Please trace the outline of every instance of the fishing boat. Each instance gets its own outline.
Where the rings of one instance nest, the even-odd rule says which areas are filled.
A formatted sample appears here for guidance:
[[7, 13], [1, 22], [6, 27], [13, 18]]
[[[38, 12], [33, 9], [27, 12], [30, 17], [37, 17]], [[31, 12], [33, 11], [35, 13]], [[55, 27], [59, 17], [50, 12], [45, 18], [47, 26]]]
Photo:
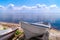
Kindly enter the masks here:
[[47, 33], [50, 27], [51, 29], [51, 25], [50, 24], [46, 25], [48, 24], [39, 23], [41, 24], [37, 23], [31, 23], [25, 22], [21, 22], [20, 24], [22, 29], [24, 30], [25, 38], [28, 39], [32, 37], [38, 36], [46, 33], [46, 31]]
[[3, 26], [0, 26], [0, 40], [8, 40], [15, 32], [18, 28], [11, 28], [3, 29]]

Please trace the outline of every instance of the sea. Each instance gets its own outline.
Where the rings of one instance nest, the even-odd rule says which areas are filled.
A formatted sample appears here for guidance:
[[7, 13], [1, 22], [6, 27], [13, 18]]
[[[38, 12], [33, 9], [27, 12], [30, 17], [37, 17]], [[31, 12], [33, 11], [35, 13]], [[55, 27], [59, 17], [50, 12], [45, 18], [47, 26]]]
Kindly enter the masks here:
[[[32, 14], [30, 15], [30, 14], [29, 15], [25, 14], [22, 16], [22, 14], [16, 14], [16, 13], [13, 14], [12, 13], [9, 13], [9, 14], [8, 13], [4, 13], [2, 14], [2, 13], [0, 13], [0, 22], [18, 23], [22, 21], [24, 21], [24, 22], [29, 22], [29, 23], [37, 23], [37, 22], [49, 22], [51, 24], [52, 28], [58, 29], [57, 30], [60, 30], [60, 19], [59, 18], [53, 21], [47, 20], [48, 18], [47, 19], [44, 19], [42, 16], [40, 17], [40, 15], [39, 16], [36, 16], [36, 15], [34, 16], [34, 15], [32, 15]], [[41, 20], [43, 18], [43, 20]], [[24, 15], [26, 15], [24, 16]], [[32, 16], [31, 15], [32, 15]]]
[[[10, 18], [3, 20], [1, 18], [0, 22], [4, 22], [15, 23], [19, 24], [19, 22], [24, 21], [25, 22], [34, 23], [41, 22], [41, 21], [35, 20], [27, 20], [29, 19], [25, 20], [21, 20], [15, 19], [17, 20], [13, 20]], [[49, 22], [50, 23], [52, 28], [59, 30], [60, 30], [60, 20], [53, 22]], [[49, 21], [42, 21], [43, 22], [47, 22]]]

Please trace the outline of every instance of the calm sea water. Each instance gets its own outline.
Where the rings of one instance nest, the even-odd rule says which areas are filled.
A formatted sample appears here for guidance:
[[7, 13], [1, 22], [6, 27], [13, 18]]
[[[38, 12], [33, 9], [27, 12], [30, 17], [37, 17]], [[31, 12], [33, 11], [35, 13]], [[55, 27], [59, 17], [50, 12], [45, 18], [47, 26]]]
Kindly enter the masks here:
[[[8, 14], [7, 12], [6, 14], [2, 14], [2, 13], [0, 14], [0, 20], [1, 22], [19, 23], [20, 21], [30, 22], [30, 23], [41, 22], [40, 18], [35, 16], [33, 17], [33, 16], [29, 16], [29, 17], [28, 16], [25, 17], [25, 16], [22, 17], [22, 15], [14, 14], [13, 16], [12, 14]], [[49, 20], [48, 21], [44, 19], [44, 20], [42, 20], [44, 22], [44, 21], [49, 22], [52, 25], [52, 27], [57, 29], [60, 30], [60, 19], [55, 20], [55, 22], [52, 21], [51, 23]], [[26, 17], [27, 17], [27, 18]], [[23, 19], [22, 19], [23, 18]]]
[[[55, 23], [51, 22], [53, 23], [50, 22], [51, 26], [56, 29], [59, 30], [60, 30], [60, 20], [56, 21]], [[17, 20], [19, 19], [12, 21], [12, 19], [8, 19], [6, 20], [0, 20], [0, 21], [5, 22], [15, 23], [19, 23], [21, 20]], [[36, 20], [38, 21], [30, 20], [23, 20], [23, 21], [32, 23], [39, 22], [41, 21]], [[47, 22], [47, 21], [46, 20], [46, 22]]]

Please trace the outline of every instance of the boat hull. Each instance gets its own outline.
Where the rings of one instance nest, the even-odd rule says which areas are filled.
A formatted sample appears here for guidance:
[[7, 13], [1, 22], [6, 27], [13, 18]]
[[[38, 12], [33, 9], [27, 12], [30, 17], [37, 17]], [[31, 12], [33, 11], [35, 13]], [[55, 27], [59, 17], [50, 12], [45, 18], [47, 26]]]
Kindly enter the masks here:
[[0, 36], [0, 40], [7, 40], [11, 37], [12, 37], [15, 32], [17, 29], [17, 28], [8, 33], [1, 35]]
[[25, 35], [26, 39], [28, 39], [32, 37], [38, 36], [47, 32], [48, 30], [48, 28], [45, 28], [36, 26], [26, 23], [21, 23], [21, 27], [23, 28]]

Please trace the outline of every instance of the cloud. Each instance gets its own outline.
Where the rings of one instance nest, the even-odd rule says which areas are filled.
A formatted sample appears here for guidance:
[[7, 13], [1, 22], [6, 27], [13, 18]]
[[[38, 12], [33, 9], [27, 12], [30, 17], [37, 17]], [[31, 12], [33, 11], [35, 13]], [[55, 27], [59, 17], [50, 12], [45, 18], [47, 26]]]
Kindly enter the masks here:
[[9, 9], [13, 9], [14, 8], [14, 4], [10, 4], [5, 8]]
[[4, 7], [0, 5], [0, 8], [4, 8]]
[[40, 12], [38, 13], [43, 12], [45, 12], [43, 13], [48, 12], [48, 13], [51, 12], [60, 12], [60, 8], [55, 4], [49, 6], [44, 4], [37, 4], [34, 6], [28, 6], [24, 5], [19, 7], [14, 5], [15, 4], [10, 3], [8, 6], [4, 7], [5, 6], [0, 6], [0, 11], [1, 9], [5, 10], [3, 9], [10, 11], [22, 11], [20, 10], [25, 11], [29, 11], [27, 12], [31, 11], [30, 12], [34, 11], [35, 12]]
[[51, 8], [58, 8], [57, 5], [53, 4], [53, 5], [48, 6]]
[[15, 4], [10, 4], [7, 6], [9, 6], [13, 7], [14, 5]]
[[47, 5], [43, 4], [37, 4], [37, 6], [36, 4], [37, 8], [47, 8]]
[[5, 7], [0, 5], [0, 10], [5, 10]]

